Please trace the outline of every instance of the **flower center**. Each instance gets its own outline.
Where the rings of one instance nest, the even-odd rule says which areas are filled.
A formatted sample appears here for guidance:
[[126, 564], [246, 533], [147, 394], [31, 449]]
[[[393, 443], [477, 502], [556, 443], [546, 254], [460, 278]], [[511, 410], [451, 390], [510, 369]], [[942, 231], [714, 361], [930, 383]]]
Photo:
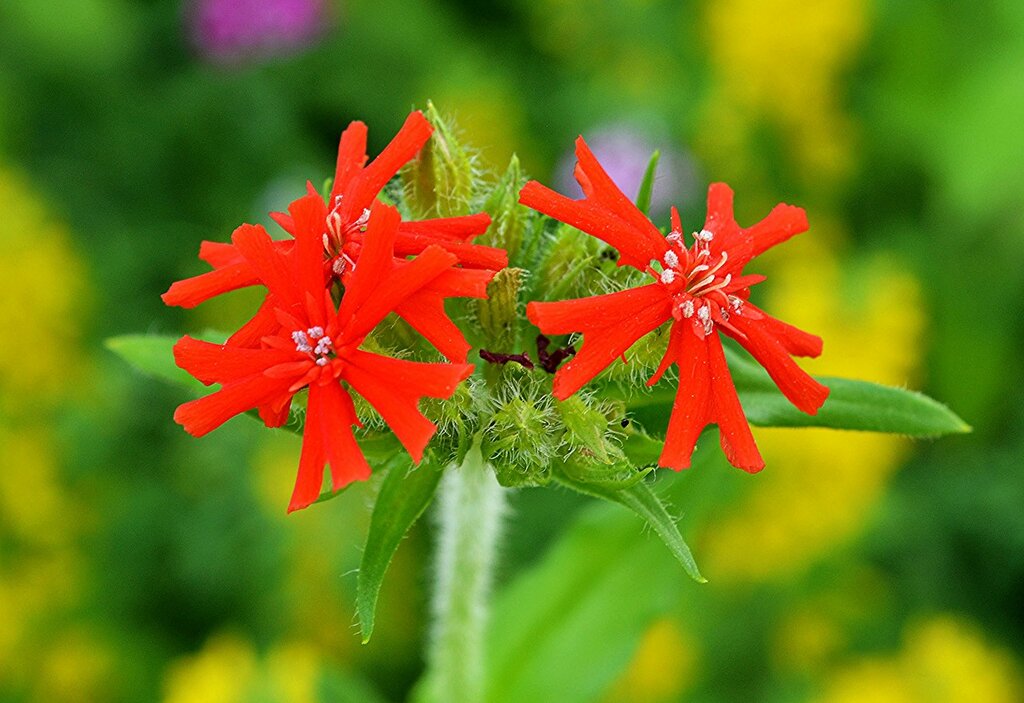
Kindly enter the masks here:
[[370, 216], [370, 210], [365, 207], [357, 220], [346, 222], [341, 214], [342, 195], [337, 195], [334, 200], [333, 206], [326, 219], [326, 232], [323, 237], [325, 250], [333, 260], [332, 265], [333, 272], [339, 276], [355, 267], [355, 260], [345, 252], [346, 245], [352, 241], [354, 234], [365, 232]]
[[334, 350], [333, 343], [330, 337], [326, 335], [322, 327], [315, 326], [304, 330], [297, 330], [292, 332], [291, 337], [296, 345], [296, 351], [309, 355], [317, 365], [322, 367], [328, 364], [330, 359], [334, 357]]
[[696, 317], [706, 335], [712, 333], [716, 316], [722, 321], [727, 321], [730, 315], [740, 313], [743, 302], [741, 298], [728, 294], [727, 289], [732, 281], [732, 273], [720, 274], [728, 261], [728, 253], [724, 251], [715, 260], [709, 246], [714, 237], [714, 232], [704, 229], [693, 234], [694, 244], [689, 250], [684, 247], [682, 233], [675, 229], [666, 236], [670, 247], [663, 257], [660, 273], [650, 270], [671, 292], [674, 300], [673, 316], [677, 319], [690, 319]]

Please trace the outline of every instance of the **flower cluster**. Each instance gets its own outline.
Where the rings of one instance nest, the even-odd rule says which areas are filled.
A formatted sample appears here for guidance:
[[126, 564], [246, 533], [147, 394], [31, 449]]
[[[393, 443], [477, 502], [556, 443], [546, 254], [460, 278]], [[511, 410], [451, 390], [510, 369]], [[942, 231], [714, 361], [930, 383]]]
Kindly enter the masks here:
[[[404, 222], [396, 209], [376, 199], [382, 188], [429, 139], [432, 129], [422, 114], [414, 111], [389, 146], [366, 166], [366, 126], [356, 121], [341, 137], [335, 181], [327, 203], [313, 190], [273, 217], [293, 238], [275, 242], [261, 226], [243, 225], [235, 231], [230, 244], [204, 242], [199, 254], [214, 270], [174, 284], [163, 297], [167, 304], [190, 307], [222, 293], [249, 285], [264, 285], [268, 295], [253, 318], [221, 345], [185, 337], [175, 346], [175, 362], [205, 384], [222, 384], [217, 392], [180, 406], [174, 417], [190, 434], [201, 436], [237, 414], [256, 407], [266, 426], [280, 426], [287, 420], [292, 399], [300, 390], [309, 390], [299, 472], [289, 510], [304, 508], [319, 497], [325, 464], [329, 464], [334, 490], [370, 475], [370, 468], [355, 440], [351, 427], [361, 425], [350, 391], [355, 391], [379, 413], [414, 459], [418, 462], [436, 427], [417, 409], [421, 397], [448, 398], [474, 368], [464, 362], [470, 345], [445, 312], [444, 300], [451, 297], [485, 297], [488, 282], [508, 262], [503, 251], [468, 242], [487, 229], [491, 219], [486, 215]], [[425, 363], [392, 358], [360, 349], [368, 334], [392, 311], [402, 317], [451, 361], [447, 363]]]
[[[262, 227], [244, 224], [234, 232], [231, 243], [203, 242], [199, 255], [213, 270], [172, 285], [163, 298], [167, 304], [190, 307], [230, 290], [258, 284], [267, 294], [255, 316], [221, 345], [185, 337], [174, 347], [177, 364], [205, 383], [222, 385], [215, 393], [180, 406], [174, 418], [195, 436], [203, 435], [244, 410], [256, 409], [267, 426], [282, 426], [297, 392], [306, 391], [308, 397], [299, 472], [289, 510], [305, 507], [319, 497], [326, 464], [335, 490], [371, 473], [351, 428], [362, 426], [353, 393], [374, 408], [417, 463], [437, 428], [418, 408], [422, 397], [447, 399], [474, 370], [467, 360], [471, 345], [445, 310], [447, 298], [487, 298], [488, 283], [509, 264], [506, 250], [472, 242], [491, 225], [487, 214], [409, 221], [378, 198], [384, 186], [425, 146], [434, 129], [420, 112], [413, 112], [385, 150], [367, 165], [365, 124], [354, 122], [341, 135], [335, 177], [326, 200], [313, 189], [272, 218], [291, 238], [274, 241]], [[718, 331], [734, 339], [763, 365], [785, 396], [803, 412], [815, 413], [829, 391], [801, 370], [790, 357], [819, 355], [821, 340], [772, 317], [750, 302], [750, 287], [765, 278], [743, 271], [758, 254], [808, 228], [803, 210], [780, 204], [759, 224], [742, 229], [733, 218], [732, 191], [722, 183], [710, 186], [707, 222], [687, 247], [675, 208], [667, 237], [619, 190], [580, 137], [575, 175], [585, 197], [574, 201], [531, 180], [521, 189], [519, 202], [602, 240], [618, 251], [618, 262], [651, 277], [644, 286], [573, 300], [528, 302], [527, 318], [539, 331], [536, 361], [507, 349], [479, 350], [487, 363], [518, 362], [534, 380], [554, 373], [552, 393], [560, 402], [568, 399], [647, 334], [669, 323], [668, 347], [648, 386], [658, 382], [671, 365], [678, 367], [679, 383], [659, 464], [676, 469], [687, 467], [699, 433], [709, 424], [717, 424], [725, 454], [732, 465], [755, 472], [764, 466], [732, 383]], [[448, 360], [436, 364], [389, 357], [363, 348], [367, 336], [393, 312]], [[583, 335], [582, 345], [549, 348], [548, 335]], [[515, 313], [514, 287], [507, 308]]]
[[583, 333], [583, 344], [576, 356], [555, 373], [553, 392], [560, 400], [571, 396], [642, 337], [667, 322], [672, 322], [668, 346], [660, 365], [647, 385], [656, 383], [672, 363], [678, 367], [680, 379], [659, 464], [676, 469], [687, 468], [698, 436], [707, 424], [717, 423], [724, 452], [732, 465], [754, 472], [764, 467], [732, 383], [717, 330], [735, 339], [764, 366], [785, 396], [802, 411], [814, 414], [825, 401], [829, 390], [796, 366], [790, 355], [819, 356], [822, 340], [772, 317], [749, 302], [750, 286], [765, 280], [763, 276], [743, 273], [746, 264], [763, 252], [808, 228], [803, 209], [779, 204], [765, 219], [750, 228], [740, 228], [733, 217], [733, 193], [724, 183], [710, 185], [707, 218], [703, 230], [694, 233], [691, 247], [685, 246], [679, 215], [673, 207], [671, 229], [666, 237], [614, 184], [581, 137], [577, 142], [576, 178], [586, 197], [573, 201], [534, 181], [527, 183], [519, 196], [522, 203], [606, 242], [619, 252], [619, 264], [648, 273], [654, 281], [638, 288], [575, 300], [529, 303], [527, 317], [545, 334]]

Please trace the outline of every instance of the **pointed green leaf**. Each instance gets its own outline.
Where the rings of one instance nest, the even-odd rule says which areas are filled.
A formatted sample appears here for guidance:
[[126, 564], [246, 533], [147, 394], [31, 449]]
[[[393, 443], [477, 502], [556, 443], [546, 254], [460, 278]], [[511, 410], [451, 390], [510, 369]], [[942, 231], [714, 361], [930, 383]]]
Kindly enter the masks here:
[[[376, 501], [358, 574], [357, 583], [356, 605], [363, 641], [368, 643], [373, 631], [376, 604], [385, 573], [402, 539], [432, 501], [442, 474], [441, 467], [434, 464], [429, 455], [418, 466], [406, 469], [401, 466], [393, 466], [387, 473]], [[400, 460], [407, 461], [403, 455]]]
[[141, 372], [167, 382], [198, 392], [206, 387], [174, 363], [173, 348], [179, 337], [160, 335], [125, 335], [106, 339], [105, 344], [106, 348], [113, 352]]
[[[784, 397], [766, 372], [731, 349], [726, 347], [729, 368], [747, 418], [752, 425], [775, 427], [818, 427], [891, 433], [922, 438], [969, 432], [971, 428], [946, 406], [918, 392], [864, 381], [829, 377], [815, 377], [830, 389], [829, 397], [816, 415], [802, 413]], [[652, 430], [664, 431], [676, 392], [672, 384], [662, 383], [653, 392], [625, 399], [632, 414]]]
[[815, 416], [802, 413], [784, 398], [764, 369], [727, 348], [729, 367], [739, 392], [744, 409], [751, 423], [762, 426], [793, 427], [811, 426], [893, 433], [917, 437], [934, 437], [949, 434], [969, 432], [971, 428], [946, 406], [918, 392], [862, 381], [821, 376], [818, 380], [830, 389], [829, 397]]
[[649, 213], [650, 206], [653, 192], [653, 188], [657, 166], [660, 158], [660, 152], [656, 150], [652, 154], [640, 185], [636, 199], [636, 205], [645, 215]]
[[627, 487], [617, 490], [607, 488], [592, 484], [586, 484], [573, 480], [563, 474], [556, 477], [560, 483], [581, 493], [625, 506], [645, 520], [662, 540], [690, 577], [703, 584], [707, 580], [701, 575], [691, 552], [680, 533], [675, 521], [669, 514], [659, 498], [645, 481], [638, 481]]

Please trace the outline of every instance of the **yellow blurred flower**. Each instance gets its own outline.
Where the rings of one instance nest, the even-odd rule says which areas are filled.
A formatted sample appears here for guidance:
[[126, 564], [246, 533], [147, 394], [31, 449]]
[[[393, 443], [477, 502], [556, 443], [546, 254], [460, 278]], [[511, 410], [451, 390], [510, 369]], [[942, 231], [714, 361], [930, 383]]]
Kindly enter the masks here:
[[111, 699], [111, 688], [115, 674], [114, 659], [107, 646], [88, 631], [79, 629], [62, 633], [51, 643], [34, 680], [34, 692], [31, 700], [46, 703], [50, 701], [60, 701], [64, 703], [100, 703]]
[[73, 352], [79, 338], [87, 290], [83, 266], [73, 251], [67, 231], [50, 213], [35, 193], [20, 178], [0, 167], [0, 209], [5, 214], [0, 220], [0, 243], [4, 253], [0, 261], [0, 328], [7, 331], [0, 343], [0, 413], [32, 416], [39, 408], [66, 394], [78, 370], [80, 355]]
[[[793, 0], [724, 0], [708, 4], [705, 34], [717, 83], [705, 113], [704, 143], [699, 149], [713, 167], [724, 170], [732, 181], [744, 175], [733, 170], [750, 164], [753, 140], [753, 123], [763, 120], [775, 127], [808, 185], [830, 181], [846, 173], [850, 167], [855, 127], [842, 110], [840, 82], [864, 41], [868, 18], [865, 0], [825, 0], [809, 3]], [[747, 123], [737, 130], [737, 120]]]
[[851, 663], [836, 671], [826, 685], [823, 693], [815, 700], [819, 703], [860, 703], [864, 701], [878, 701], [882, 703], [958, 703], [965, 701], [984, 703], [1013, 703], [1024, 700], [1024, 688], [1018, 663], [1008, 651], [988, 643], [974, 624], [950, 616], [940, 616], [910, 627], [905, 635], [902, 649], [889, 658], [873, 657]]
[[[736, 508], [735, 513], [707, 529], [702, 550], [705, 572], [713, 579], [754, 580], [783, 577], [798, 570], [857, 533], [906, 451], [908, 442], [895, 436], [814, 429], [755, 429], [756, 440], [767, 462], [767, 469], [751, 481], [750, 491]], [[812, 373], [860, 378], [895, 385], [906, 385], [915, 373], [924, 321], [917, 281], [888, 262], [877, 260], [858, 270], [845, 275], [823, 243], [810, 237], [790, 244], [793, 256], [777, 263], [765, 308], [784, 320], [822, 336], [826, 343], [823, 356], [804, 365]]]
[[220, 633], [211, 637], [200, 652], [182, 658], [171, 664], [166, 673], [164, 687], [164, 703], [245, 703], [258, 701], [269, 703], [315, 703], [317, 699], [317, 684], [323, 668], [320, 653], [310, 644], [299, 642], [284, 642], [276, 644], [263, 657], [258, 653], [252, 643], [236, 634]]
[[643, 637], [627, 669], [616, 682], [605, 698], [605, 703], [659, 703], [676, 700], [694, 681], [698, 664], [698, 646], [672, 619], [664, 618], [653, 623]]

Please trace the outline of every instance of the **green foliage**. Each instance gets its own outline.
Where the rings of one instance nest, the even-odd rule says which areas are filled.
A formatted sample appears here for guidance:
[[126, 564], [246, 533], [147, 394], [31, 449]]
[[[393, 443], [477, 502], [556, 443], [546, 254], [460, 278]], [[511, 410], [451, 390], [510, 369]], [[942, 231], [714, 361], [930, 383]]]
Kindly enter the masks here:
[[636, 204], [639, 210], [645, 214], [649, 213], [654, 183], [657, 167], [660, 157], [660, 152], [656, 150], [652, 154], [647, 166], [636, 197]]
[[436, 491], [442, 472], [442, 466], [436, 464], [432, 456], [428, 453], [418, 467], [394, 466], [387, 472], [376, 500], [357, 578], [356, 606], [364, 644], [369, 641], [373, 631], [376, 607], [380, 589], [389, 564], [401, 541], [430, 504]]
[[[968, 432], [972, 429], [947, 407], [920, 393], [863, 381], [825, 377], [817, 379], [830, 388], [829, 397], [817, 414], [811, 415], [798, 411], [781, 393], [765, 371], [727, 348], [728, 364], [746, 416], [752, 424], [771, 427], [821, 427], [889, 433], [925, 438]], [[649, 394], [627, 398], [629, 410], [648, 427], [663, 429], [667, 423], [676, 389], [663, 382]]]

